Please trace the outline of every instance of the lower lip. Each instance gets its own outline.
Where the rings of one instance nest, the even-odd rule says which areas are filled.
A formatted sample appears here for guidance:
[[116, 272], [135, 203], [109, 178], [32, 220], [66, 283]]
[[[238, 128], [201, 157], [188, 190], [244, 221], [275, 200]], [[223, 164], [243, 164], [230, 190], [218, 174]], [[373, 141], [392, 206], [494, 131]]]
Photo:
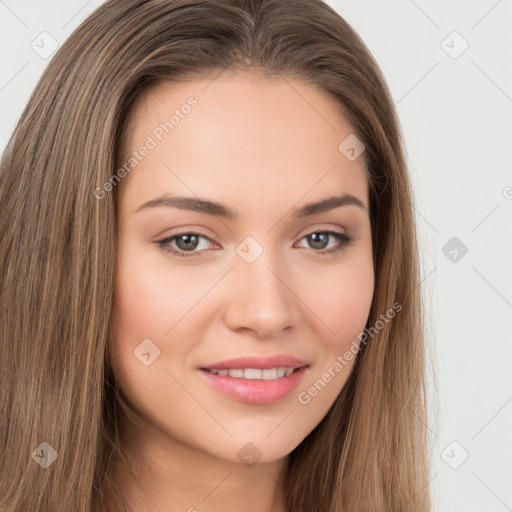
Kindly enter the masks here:
[[215, 388], [238, 401], [246, 403], [259, 404], [271, 404], [278, 401], [293, 391], [299, 384], [302, 379], [307, 367], [305, 366], [294, 371], [291, 375], [270, 380], [234, 378], [233, 377], [216, 375], [206, 370], [200, 369], [199, 372], [204, 379]]

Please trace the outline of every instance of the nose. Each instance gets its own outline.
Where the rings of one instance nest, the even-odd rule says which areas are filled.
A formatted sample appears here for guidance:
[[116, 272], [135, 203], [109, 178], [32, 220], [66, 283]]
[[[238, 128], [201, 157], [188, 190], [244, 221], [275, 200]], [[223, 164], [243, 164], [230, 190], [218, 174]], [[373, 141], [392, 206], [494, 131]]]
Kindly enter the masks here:
[[284, 270], [284, 264], [277, 265], [275, 259], [267, 256], [271, 251], [265, 251], [256, 261], [249, 263], [240, 258], [236, 258], [233, 269], [230, 273], [227, 295], [229, 297], [225, 312], [225, 321], [229, 328], [236, 331], [250, 331], [262, 338], [278, 335], [283, 330], [288, 329], [295, 325], [299, 317], [297, 306], [297, 298], [291, 288], [289, 275]]

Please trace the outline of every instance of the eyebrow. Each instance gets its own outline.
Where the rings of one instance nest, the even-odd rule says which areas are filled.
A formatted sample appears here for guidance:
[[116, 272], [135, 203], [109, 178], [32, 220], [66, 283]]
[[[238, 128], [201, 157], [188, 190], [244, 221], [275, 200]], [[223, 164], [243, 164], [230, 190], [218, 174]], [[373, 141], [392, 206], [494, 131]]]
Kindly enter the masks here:
[[[208, 215], [217, 216], [234, 221], [237, 217], [237, 212], [230, 209], [220, 203], [199, 198], [187, 197], [176, 197], [166, 194], [150, 200], [140, 205], [135, 211], [138, 212], [145, 209], [156, 207], [173, 207], [185, 210], [193, 211]], [[356, 206], [366, 211], [367, 209], [363, 202], [356, 197], [350, 194], [345, 194], [338, 196], [333, 196], [318, 202], [309, 203], [298, 209], [292, 211], [293, 218], [301, 218], [323, 212], [329, 211], [339, 207], [351, 205]]]

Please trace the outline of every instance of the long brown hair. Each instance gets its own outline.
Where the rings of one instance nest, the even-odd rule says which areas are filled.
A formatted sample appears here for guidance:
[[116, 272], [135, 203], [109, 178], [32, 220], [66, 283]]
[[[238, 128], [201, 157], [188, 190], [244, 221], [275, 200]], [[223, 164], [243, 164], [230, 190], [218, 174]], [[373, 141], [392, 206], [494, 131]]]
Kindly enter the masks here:
[[152, 85], [198, 77], [214, 77], [224, 70], [251, 70], [265, 75], [297, 78], [333, 96], [365, 147], [364, 156], [368, 172], [376, 289], [367, 325], [371, 329], [396, 302], [403, 308], [361, 348], [349, 378], [329, 413], [290, 455], [284, 486], [287, 509], [294, 512], [382, 511], [430, 511], [428, 439], [426, 429], [426, 391], [424, 315], [419, 285], [419, 262], [412, 190], [406, 164], [404, 144], [394, 105], [380, 69], [359, 36], [331, 7], [319, 0], [110, 0], [87, 18], [60, 48], [38, 83], [0, 162], [0, 374], [0, 432], [2, 451], [0, 467], [0, 509], [5, 512], [72, 510], [90, 512], [121, 510], [121, 496], [116, 496], [114, 464], [121, 456], [118, 425], [120, 420], [119, 395], [108, 361], [107, 342], [110, 333], [116, 248], [116, 186], [100, 198], [94, 192], [109, 182], [121, 163], [123, 131], [135, 100]]

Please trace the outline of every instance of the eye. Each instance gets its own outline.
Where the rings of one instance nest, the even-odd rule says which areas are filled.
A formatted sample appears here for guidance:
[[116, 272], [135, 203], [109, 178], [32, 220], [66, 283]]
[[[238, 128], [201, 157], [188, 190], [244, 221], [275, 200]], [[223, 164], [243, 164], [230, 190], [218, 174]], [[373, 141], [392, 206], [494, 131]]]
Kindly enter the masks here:
[[[162, 239], [156, 242], [160, 249], [175, 256], [182, 258], [187, 258], [199, 256], [202, 251], [200, 249], [207, 249], [208, 243], [206, 243], [206, 247], [201, 247], [201, 240], [205, 240], [213, 244], [214, 242], [206, 235], [196, 232], [185, 232]], [[315, 230], [302, 238], [301, 241], [307, 239], [309, 243], [316, 252], [321, 255], [330, 255], [344, 250], [356, 240], [348, 234], [330, 230]], [[338, 242], [336, 246], [324, 251], [330, 239], [334, 239]]]
[[330, 255], [345, 250], [348, 246], [352, 245], [355, 240], [353, 237], [348, 234], [330, 230], [316, 230], [300, 239], [305, 240], [306, 239], [313, 249], [325, 249], [330, 238], [337, 240], [338, 244], [328, 250], [314, 251], [321, 255]]
[[[159, 247], [164, 251], [179, 257], [193, 257], [197, 255], [195, 249], [200, 248], [200, 240], [203, 239], [213, 243], [209, 237], [200, 233], [192, 232], [185, 233], [180, 233], [156, 242]], [[179, 250], [177, 250], [171, 247], [174, 242]]]

